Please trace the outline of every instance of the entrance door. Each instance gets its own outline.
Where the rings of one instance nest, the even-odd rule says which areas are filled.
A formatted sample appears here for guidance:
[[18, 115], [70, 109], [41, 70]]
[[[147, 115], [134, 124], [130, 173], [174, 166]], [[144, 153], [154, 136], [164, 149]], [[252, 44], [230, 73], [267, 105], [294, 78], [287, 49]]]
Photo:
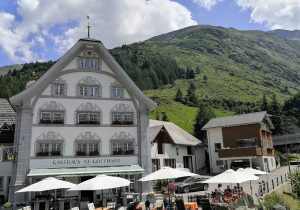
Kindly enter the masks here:
[[[94, 191], [90, 190], [91, 191], [80, 191], [81, 193], [81, 201], [89, 201], [90, 203], [95, 201], [93, 201], [94, 199]], [[82, 177], [81, 178], [81, 182], [88, 180], [95, 177], [91, 176], [84, 176]]]
[[265, 171], [269, 172], [270, 170], [269, 171], [269, 166], [268, 159], [266, 158], [264, 158], [264, 163]]
[[192, 157], [193, 156], [184, 156], [183, 158], [183, 162], [184, 168], [188, 168], [191, 172], [193, 172]]

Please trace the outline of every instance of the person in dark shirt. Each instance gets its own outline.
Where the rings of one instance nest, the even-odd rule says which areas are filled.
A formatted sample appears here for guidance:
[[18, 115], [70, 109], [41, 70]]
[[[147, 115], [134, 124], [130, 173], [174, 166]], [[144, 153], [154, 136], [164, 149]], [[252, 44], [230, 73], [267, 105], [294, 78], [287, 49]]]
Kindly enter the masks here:
[[145, 202], [145, 208], [146, 210], [150, 210], [150, 202], [151, 201], [147, 200]]

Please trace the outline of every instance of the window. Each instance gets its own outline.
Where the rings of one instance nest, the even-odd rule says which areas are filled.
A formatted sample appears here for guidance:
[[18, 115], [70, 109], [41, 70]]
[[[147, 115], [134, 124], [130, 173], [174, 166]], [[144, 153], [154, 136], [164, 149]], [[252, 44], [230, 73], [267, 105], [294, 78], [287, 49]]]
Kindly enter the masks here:
[[95, 69], [99, 69], [99, 60], [97, 59], [81, 58], [79, 60], [79, 68], [88, 68]]
[[37, 145], [37, 149], [36, 156], [60, 156], [62, 153], [62, 142], [38, 142]]
[[99, 113], [90, 112], [92, 113], [84, 112], [78, 112], [77, 115], [77, 124], [100, 124], [99, 117]]
[[218, 150], [222, 149], [221, 148], [221, 143], [215, 143], [215, 151]]
[[0, 177], [0, 191], [3, 191], [3, 187], [4, 177]]
[[131, 125], [133, 124], [132, 113], [112, 113], [112, 125]]
[[112, 87], [111, 90], [112, 90], [112, 94], [111, 97], [114, 98], [124, 98], [124, 88], [120, 87]]
[[152, 168], [153, 172], [160, 169], [160, 159], [152, 159]]
[[60, 96], [64, 95], [64, 89], [65, 85], [63, 84], [53, 84], [53, 95]]
[[76, 145], [76, 155], [79, 156], [97, 156], [101, 153], [99, 153], [99, 148], [100, 142], [77, 142]]
[[160, 140], [157, 142], [157, 146], [158, 154], [164, 154], [164, 148], [163, 144]]
[[174, 168], [176, 168], [176, 159], [164, 159], [164, 166], [168, 166]]
[[223, 160], [216, 160], [216, 165], [219, 166], [223, 166], [224, 164]]
[[193, 155], [193, 148], [191, 146], [187, 146], [187, 154], [189, 155]]
[[134, 151], [133, 142], [123, 141], [115, 141], [117, 142], [112, 142], [112, 154], [115, 155], [129, 155], [134, 154]]
[[97, 86], [82, 85], [80, 86], [79, 87], [79, 92], [80, 96], [93, 97], [98, 97], [99, 95], [99, 87]]
[[41, 111], [40, 116], [40, 123], [43, 124], [64, 124], [64, 112], [52, 111]]

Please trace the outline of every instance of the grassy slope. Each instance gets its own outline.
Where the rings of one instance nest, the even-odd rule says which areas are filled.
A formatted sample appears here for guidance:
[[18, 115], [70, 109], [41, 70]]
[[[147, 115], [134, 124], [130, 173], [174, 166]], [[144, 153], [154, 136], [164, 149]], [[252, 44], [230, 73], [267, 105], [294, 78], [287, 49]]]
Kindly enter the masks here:
[[[194, 68], [199, 66], [201, 71], [194, 80], [197, 89], [196, 93], [199, 99], [229, 99], [233, 101], [252, 102], [259, 103], [264, 93], [268, 96], [276, 94], [278, 99], [282, 102], [294, 94], [299, 91], [299, 64], [300, 53], [299, 42], [284, 40], [274, 36], [258, 31], [241, 31], [208, 26], [192, 27], [156, 37], [144, 43], [147, 49], [156, 50], [170, 55], [183, 67], [190, 66]], [[159, 89], [146, 91], [147, 95], [158, 98], [159, 104], [157, 110], [152, 111], [150, 115], [152, 119], [156, 117], [156, 113], [167, 112], [170, 120], [187, 130], [191, 133], [196, 112], [196, 108], [186, 106], [177, 103], [172, 100], [179, 86], [185, 95], [189, 84], [189, 80], [183, 79], [176, 80], [175, 86], [169, 86]], [[231, 115], [235, 113], [222, 109], [214, 109], [216, 116]], [[208, 79], [206, 83], [203, 79], [204, 74]], [[287, 91], [283, 91], [286, 87]]]

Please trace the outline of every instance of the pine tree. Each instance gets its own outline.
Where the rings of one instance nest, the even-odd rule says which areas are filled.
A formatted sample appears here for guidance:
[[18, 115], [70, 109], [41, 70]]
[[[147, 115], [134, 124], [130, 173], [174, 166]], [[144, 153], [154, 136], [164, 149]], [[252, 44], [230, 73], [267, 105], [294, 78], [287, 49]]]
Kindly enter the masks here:
[[165, 121], [169, 121], [168, 117], [166, 112], [162, 112], [162, 119], [160, 120]]
[[200, 74], [200, 67], [198, 65], [196, 68], [196, 74]]
[[187, 79], [191, 79], [195, 78], [195, 74], [194, 70], [189, 67], [187, 67], [186, 73], [186, 77]]
[[195, 93], [196, 89], [196, 88], [193, 82], [191, 82], [189, 88], [187, 92], [187, 94], [185, 98], [185, 101], [187, 105], [196, 106], [198, 103], [198, 101]]
[[273, 134], [281, 134], [283, 133], [283, 129], [282, 114], [281, 109], [278, 102], [275, 94], [274, 94], [271, 101], [269, 114], [272, 114], [271, 119], [274, 126]]
[[263, 111], [267, 111], [268, 113], [269, 109], [268, 101], [265, 95], [263, 95], [262, 101], [260, 106], [260, 110]]
[[178, 102], [182, 102], [180, 103], [184, 102], [183, 97], [183, 95], [179, 87], [178, 89], [175, 96], [174, 100]]
[[203, 81], [206, 83], [208, 79], [208, 78], [205, 74], [203, 77]]
[[195, 137], [199, 138], [198, 139], [206, 141], [207, 137], [206, 135], [206, 131], [201, 129], [203, 128], [202, 127], [211, 119], [215, 117], [214, 113], [212, 111], [209, 107], [201, 103], [200, 105], [197, 113], [195, 122], [193, 132]]

